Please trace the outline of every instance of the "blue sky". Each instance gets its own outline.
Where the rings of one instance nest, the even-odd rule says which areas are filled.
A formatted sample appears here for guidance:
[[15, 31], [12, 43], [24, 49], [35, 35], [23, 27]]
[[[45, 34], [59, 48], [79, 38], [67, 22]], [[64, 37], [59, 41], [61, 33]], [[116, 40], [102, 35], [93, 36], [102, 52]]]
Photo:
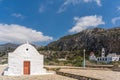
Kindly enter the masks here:
[[33, 43], [46, 44], [52, 41], [56, 40], [63, 36], [70, 34], [76, 33], [86, 29], [91, 28], [97, 27], [106, 28], [119, 27], [120, 25], [120, 1], [118, 0], [113, 1], [111, 0], [0, 0], [0, 43], [12, 42], [21, 43], [28, 41]]

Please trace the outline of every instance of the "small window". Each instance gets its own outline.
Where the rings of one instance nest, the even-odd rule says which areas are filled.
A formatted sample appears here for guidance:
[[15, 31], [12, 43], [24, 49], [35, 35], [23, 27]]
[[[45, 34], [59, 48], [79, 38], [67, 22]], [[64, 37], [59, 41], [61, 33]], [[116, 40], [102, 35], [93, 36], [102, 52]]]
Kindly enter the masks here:
[[103, 57], [103, 62], [105, 60]]
[[26, 48], [26, 51], [28, 51], [28, 48]]
[[99, 62], [99, 57], [98, 60]]
[[107, 58], [104, 59], [107, 61]]

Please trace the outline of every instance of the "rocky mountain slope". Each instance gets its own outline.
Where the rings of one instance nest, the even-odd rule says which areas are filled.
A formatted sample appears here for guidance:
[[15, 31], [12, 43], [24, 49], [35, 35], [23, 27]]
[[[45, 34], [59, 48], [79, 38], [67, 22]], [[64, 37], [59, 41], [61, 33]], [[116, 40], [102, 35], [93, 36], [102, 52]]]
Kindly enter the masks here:
[[81, 50], [86, 49], [88, 51], [96, 51], [98, 52], [102, 50], [100, 49], [104, 47], [107, 53], [111, 53], [115, 52], [119, 54], [120, 54], [120, 27], [116, 28], [108, 29], [96, 28], [89, 30], [85, 30], [76, 34], [65, 36], [56, 41], [52, 42], [46, 46], [50, 48], [48, 49], [54, 50], [58, 50], [63, 51], [67, 50], [68, 51]]
[[12, 52], [18, 45], [19, 44], [7, 43], [5, 44], [1, 44], [0, 47], [0, 65], [2, 62], [2, 64], [7, 62], [7, 60], [8, 52]]
[[10, 48], [15, 49], [18, 45], [19, 44], [7, 43], [5, 44], [1, 44], [0, 47], [0, 51], [3, 50], [7, 49], [5, 48]]

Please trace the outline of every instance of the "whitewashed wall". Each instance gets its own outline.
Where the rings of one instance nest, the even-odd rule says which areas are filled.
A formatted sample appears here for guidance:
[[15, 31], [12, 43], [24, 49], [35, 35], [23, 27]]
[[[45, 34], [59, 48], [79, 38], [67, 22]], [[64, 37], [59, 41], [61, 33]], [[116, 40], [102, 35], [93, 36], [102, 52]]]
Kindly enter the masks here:
[[[12, 76], [19, 75], [25, 75], [23, 74], [23, 70], [24, 64], [23, 66], [24, 61], [30, 61], [30, 75], [39, 75], [46, 74], [46, 71], [43, 67], [43, 61], [44, 63], [43, 59], [44, 61], [43, 56], [44, 55], [40, 55], [36, 49], [31, 45], [27, 43], [28, 44], [24, 44], [18, 47], [13, 53], [9, 53], [8, 58], [8, 66], [6, 70], [4, 71], [4, 75], [14, 75]], [[29, 51], [26, 50], [27, 48], [28, 50]]]

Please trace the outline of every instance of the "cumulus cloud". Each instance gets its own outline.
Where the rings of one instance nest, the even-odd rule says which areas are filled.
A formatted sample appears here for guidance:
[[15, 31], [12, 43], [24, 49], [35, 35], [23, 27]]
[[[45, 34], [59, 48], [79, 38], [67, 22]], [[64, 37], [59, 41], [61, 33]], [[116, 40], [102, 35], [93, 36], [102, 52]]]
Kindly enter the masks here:
[[102, 16], [101, 16], [93, 15], [95, 16], [91, 16], [79, 17], [81, 18], [77, 17], [74, 17], [74, 19], [75, 23], [76, 21], [75, 26], [71, 27], [73, 28], [68, 31], [70, 32], [79, 32], [88, 28], [93, 28], [98, 26], [99, 25], [104, 24], [106, 23], [102, 20]]
[[22, 14], [18, 13], [14, 13], [11, 15], [17, 18], [22, 18], [23, 20], [24, 16]]
[[113, 18], [111, 22], [114, 24], [116, 24], [117, 21], [120, 20], [120, 17], [117, 17]]
[[102, 6], [101, 1], [102, 0], [65, 0], [63, 4], [61, 6], [58, 11], [58, 13], [60, 13], [66, 10], [66, 9], [69, 5], [73, 5], [74, 6], [82, 2], [86, 3], [95, 2], [96, 2], [98, 6]]
[[9, 24], [0, 24], [0, 42], [8, 42], [23, 43], [27, 41], [30, 42], [42, 42], [52, 40], [53, 38], [48, 36], [44, 36], [42, 32], [34, 30], [30, 28], [28, 28], [24, 26], [13, 24], [7, 25]]

